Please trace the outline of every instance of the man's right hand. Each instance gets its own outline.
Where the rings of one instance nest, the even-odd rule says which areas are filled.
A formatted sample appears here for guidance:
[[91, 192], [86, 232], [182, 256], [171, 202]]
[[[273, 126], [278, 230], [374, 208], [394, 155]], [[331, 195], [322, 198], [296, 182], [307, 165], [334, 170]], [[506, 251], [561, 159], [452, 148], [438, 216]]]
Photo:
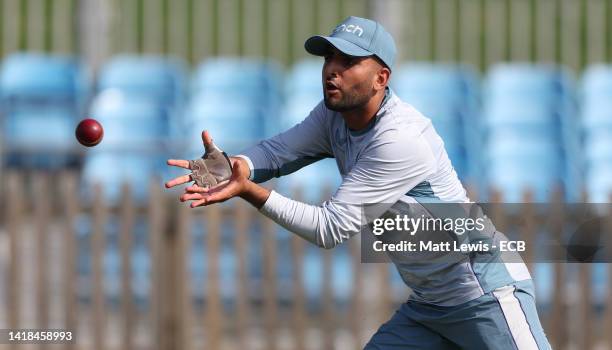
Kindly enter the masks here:
[[[229, 157], [232, 169], [232, 173], [230, 179], [211, 187], [201, 187], [196, 184], [191, 185], [185, 188], [185, 192], [180, 198], [181, 202], [192, 201], [190, 206], [193, 208], [200, 206], [204, 206], [225, 201], [234, 197], [241, 197], [252, 204], [257, 208], [261, 208], [269, 196], [270, 191], [250, 181], [250, 169], [248, 163], [245, 159], [238, 157]], [[182, 175], [166, 183], [166, 187], [169, 188], [193, 181], [192, 175]], [[191, 170], [191, 166], [189, 160], [181, 160], [169, 159], [168, 165], [175, 166]], [[201, 134], [204, 146], [207, 150], [211, 149], [214, 145], [209, 133], [205, 131]]]
[[166, 183], [167, 188], [173, 187], [187, 182], [194, 181], [197, 185], [205, 187], [215, 187], [229, 180], [233, 172], [233, 164], [227, 155], [214, 145], [213, 141], [210, 135], [207, 131], [203, 131], [202, 134], [203, 145], [205, 149], [204, 157], [193, 160], [180, 160], [170, 159], [166, 164], [192, 170], [191, 174], [180, 176]]
[[228, 182], [224, 184], [210, 188], [206, 188], [195, 185], [185, 188], [185, 193], [179, 197], [181, 202], [191, 201], [190, 207], [193, 208], [212, 204], [222, 202], [234, 197], [240, 197], [249, 202], [258, 209], [264, 205], [271, 193], [269, 190], [256, 184], [248, 179], [250, 172], [247, 162], [239, 157], [234, 157], [230, 161], [232, 164], [232, 175]]

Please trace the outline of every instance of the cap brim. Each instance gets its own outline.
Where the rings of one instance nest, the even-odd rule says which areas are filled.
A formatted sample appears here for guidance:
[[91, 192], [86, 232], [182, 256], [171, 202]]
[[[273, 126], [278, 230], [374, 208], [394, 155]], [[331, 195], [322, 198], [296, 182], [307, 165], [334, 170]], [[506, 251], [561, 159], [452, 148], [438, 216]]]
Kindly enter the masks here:
[[372, 53], [342, 38], [321, 36], [313, 36], [306, 40], [305, 45], [306, 52], [318, 56], [325, 56], [329, 51], [329, 46], [331, 45], [343, 53], [350, 56], [357, 56], [359, 57], [372, 56]]

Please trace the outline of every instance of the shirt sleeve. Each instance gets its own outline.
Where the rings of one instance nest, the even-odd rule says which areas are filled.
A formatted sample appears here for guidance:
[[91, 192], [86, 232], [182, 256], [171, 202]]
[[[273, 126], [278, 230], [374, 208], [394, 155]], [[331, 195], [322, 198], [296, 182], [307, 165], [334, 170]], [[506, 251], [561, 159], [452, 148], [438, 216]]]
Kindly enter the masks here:
[[323, 248], [332, 248], [358, 233], [364, 223], [362, 219], [362, 204], [376, 204], [377, 211], [381, 214], [392, 206], [401, 197], [435, 171], [436, 163], [430, 147], [421, 136], [410, 138], [394, 136], [367, 149], [350, 172], [344, 178], [342, 183], [331, 199], [318, 206], [310, 205], [287, 198], [273, 191], [260, 211], [286, 229]]
[[329, 119], [322, 100], [310, 113], [306, 119], [288, 130], [269, 139], [263, 141], [255, 146], [240, 152], [240, 156], [245, 159], [251, 168], [251, 180], [257, 183], [264, 182], [272, 178], [289, 174], [298, 170], [305, 166], [324, 158], [328, 158], [333, 156], [329, 140]]

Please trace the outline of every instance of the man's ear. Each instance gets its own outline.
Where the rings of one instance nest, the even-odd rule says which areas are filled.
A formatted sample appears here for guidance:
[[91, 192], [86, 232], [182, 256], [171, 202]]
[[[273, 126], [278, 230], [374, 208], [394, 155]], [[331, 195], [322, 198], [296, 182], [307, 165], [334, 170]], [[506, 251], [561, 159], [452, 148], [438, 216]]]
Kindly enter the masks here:
[[388, 84], [390, 77], [391, 72], [388, 68], [383, 66], [378, 71], [375, 76], [374, 87], [377, 90], [381, 90], [385, 88]]

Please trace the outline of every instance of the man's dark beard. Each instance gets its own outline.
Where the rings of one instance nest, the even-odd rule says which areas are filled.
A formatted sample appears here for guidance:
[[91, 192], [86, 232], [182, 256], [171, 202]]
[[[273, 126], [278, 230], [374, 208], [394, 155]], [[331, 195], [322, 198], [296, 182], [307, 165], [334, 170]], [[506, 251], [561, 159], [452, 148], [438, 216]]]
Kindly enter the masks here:
[[358, 84], [349, 92], [342, 91], [343, 96], [340, 101], [334, 102], [329, 101], [326, 95], [324, 93], [324, 102], [326, 107], [331, 110], [337, 112], [345, 112], [361, 108], [363, 108], [376, 93], [373, 89], [369, 91], [369, 93], [360, 94], [354, 91], [357, 90], [361, 90], [364, 85], [368, 83], [367, 81], [362, 81], [364, 82]]

